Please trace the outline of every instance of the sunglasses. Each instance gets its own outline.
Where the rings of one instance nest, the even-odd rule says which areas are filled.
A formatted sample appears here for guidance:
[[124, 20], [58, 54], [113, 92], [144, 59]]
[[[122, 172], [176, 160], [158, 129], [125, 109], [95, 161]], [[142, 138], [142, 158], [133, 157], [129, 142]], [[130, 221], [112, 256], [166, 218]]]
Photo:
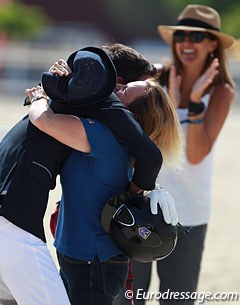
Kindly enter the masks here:
[[202, 42], [205, 38], [213, 40], [215, 39], [213, 35], [209, 33], [205, 32], [191, 31], [192, 32], [179, 31], [175, 31], [173, 35], [173, 39], [175, 43], [178, 42], [184, 42], [187, 36], [189, 40], [189, 41], [193, 43], [198, 43]]

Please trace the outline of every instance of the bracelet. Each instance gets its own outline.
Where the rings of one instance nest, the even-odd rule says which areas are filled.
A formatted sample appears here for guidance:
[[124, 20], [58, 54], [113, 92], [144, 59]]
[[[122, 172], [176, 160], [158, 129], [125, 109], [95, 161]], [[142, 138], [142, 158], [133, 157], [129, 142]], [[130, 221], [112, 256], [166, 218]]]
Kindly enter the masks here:
[[204, 119], [202, 118], [198, 118], [200, 119], [190, 120], [189, 118], [188, 123], [191, 124], [200, 124], [204, 122]]
[[188, 115], [189, 116], [194, 116], [200, 114], [204, 111], [205, 107], [205, 104], [202, 102], [199, 103], [193, 102], [190, 99], [188, 110], [189, 110]]
[[47, 97], [45, 95], [41, 94], [37, 94], [32, 98], [31, 103], [31, 104], [36, 101], [42, 99], [46, 99], [47, 101]]
[[29, 97], [30, 96], [27, 96], [24, 101], [23, 106], [30, 106], [31, 105], [31, 101]]
[[32, 98], [32, 99], [31, 101], [28, 95], [26, 98], [25, 98], [23, 106], [30, 106], [33, 102], [43, 98], [46, 99], [48, 98], [44, 95], [42, 94], [38, 94], [36, 95]]
[[204, 122], [204, 119], [202, 118], [198, 118], [200, 119], [193, 119], [195, 120], [188, 119], [180, 121], [180, 124], [188, 123], [191, 124], [200, 124]]

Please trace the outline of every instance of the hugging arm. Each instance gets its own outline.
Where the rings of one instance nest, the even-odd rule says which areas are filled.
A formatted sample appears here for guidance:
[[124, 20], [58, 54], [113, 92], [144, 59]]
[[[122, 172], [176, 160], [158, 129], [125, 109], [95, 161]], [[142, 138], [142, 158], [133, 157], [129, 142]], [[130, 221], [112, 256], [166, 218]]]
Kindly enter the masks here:
[[[84, 107], [78, 110], [78, 116], [89, 117], [96, 119], [107, 126], [112, 131], [114, 135], [119, 141], [122, 144], [126, 147], [134, 158], [135, 164], [135, 169], [133, 177], [133, 182], [137, 189], [148, 190], [154, 189], [155, 185], [155, 181], [163, 162], [161, 153], [157, 146], [155, 145], [143, 131], [140, 125], [135, 119], [133, 114], [125, 108], [125, 107], [119, 100], [115, 94], [111, 94], [104, 102], [97, 103], [88, 110], [85, 109], [85, 113], [82, 112]], [[65, 61], [61, 60], [53, 65], [50, 69], [50, 72], [61, 75], [67, 75], [72, 73]]]
[[162, 155], [160, 151], [157, 147], [149, 138], [144, 132], [138, 122], [134, 118], [133, 114], [124, 107], [120, 108], [121, 107], [116, 108], [112, 107], [113, 108], [104, 108], [94, 113], [94, 118], [100, 121], [109, 127], [118, 140], [126, 147], [134, 158], [135, 170], [134, 169], [133, 181], [136, 186], [143, 190], [150, 190], [154, 189], [155, 185], [155, 181], [158, 174], [161, 168], [163, 160]]
[[178, 219], [173, 198], [168, 192], [155, 183], [156, 178], [161, 168], [163, 159], [160, 151], [144, 132], [141, 127], [135, 119], [132, 113], [125, 108], [108, 108], [102, 109], [95, 114], [96, 118], [108, 126], [116, 136], [119, 141], [126, 146], [134, 157], [135, 163], [135, 171], [132, 180], [136, 186], [144, 190], [153, 190], [145, 195], [150, 198], [150, 207], [152, 214], [158, 214], [158, 205], [162, 211], [165, 222], [169, 224], [175, 225], [178, 223]]

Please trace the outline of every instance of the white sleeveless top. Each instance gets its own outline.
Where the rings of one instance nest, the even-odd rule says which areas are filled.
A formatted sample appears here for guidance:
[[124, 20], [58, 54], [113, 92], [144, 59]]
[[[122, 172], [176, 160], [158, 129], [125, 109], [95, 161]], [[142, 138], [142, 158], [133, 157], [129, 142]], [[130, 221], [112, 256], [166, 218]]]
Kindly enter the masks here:
[[[208, 223], [210, 215], [212, 182], [213, 164], [213, 156], [214, 146], [210, 152], [199, 164], [193, 165], [188, 162], [185, 153], [185, 159], [180, 170], [173, 169], [169, 167], [163, 167], [158, 176], [157, 182], [171, 194], [175, 201], [179, 222], [184, 226], [195, 226]], [[188, 119], [187, 113], [189, 109], [185, 108], [183, 109], [177, 109], [177, 112], [180, 122]], [[186, 142], [188, 123], [181, 123], [185, 142]], [[206, 94], [202, 100], [207, 108], [210, 96], [210, 95]]]

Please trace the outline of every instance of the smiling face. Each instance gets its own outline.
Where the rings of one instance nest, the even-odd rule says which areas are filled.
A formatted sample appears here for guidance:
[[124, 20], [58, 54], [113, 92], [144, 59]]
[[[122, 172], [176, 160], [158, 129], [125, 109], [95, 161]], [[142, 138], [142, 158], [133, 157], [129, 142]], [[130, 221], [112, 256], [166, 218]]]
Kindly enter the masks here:
[[123, 84], [117, 83], [117, 84], [114, 91], [115, 93], [122, 102], [126, 107], [138, 97], [145, 95], [146, 95], [147, 84], [146, 81], [134, 81], [136, 82], [131, 82], [125, 85]]
[[179, 42], [177, 40], [175, 43], [175, 47], [176, 53], [179, 59], [182, 63], [184, 65], [189, 66], [194, 64], [197, 63], [201, 66], [204, 65], [205, 61], [209, 54], [213, 53], [217, 46], [217, 40], [209, 39], [211, 38], [206, 37], [202, 40], [198, 42], [192, 42], [189, 36], [190, 31], [186, 31], [185, 34], [186, 34], [184, 40]]

